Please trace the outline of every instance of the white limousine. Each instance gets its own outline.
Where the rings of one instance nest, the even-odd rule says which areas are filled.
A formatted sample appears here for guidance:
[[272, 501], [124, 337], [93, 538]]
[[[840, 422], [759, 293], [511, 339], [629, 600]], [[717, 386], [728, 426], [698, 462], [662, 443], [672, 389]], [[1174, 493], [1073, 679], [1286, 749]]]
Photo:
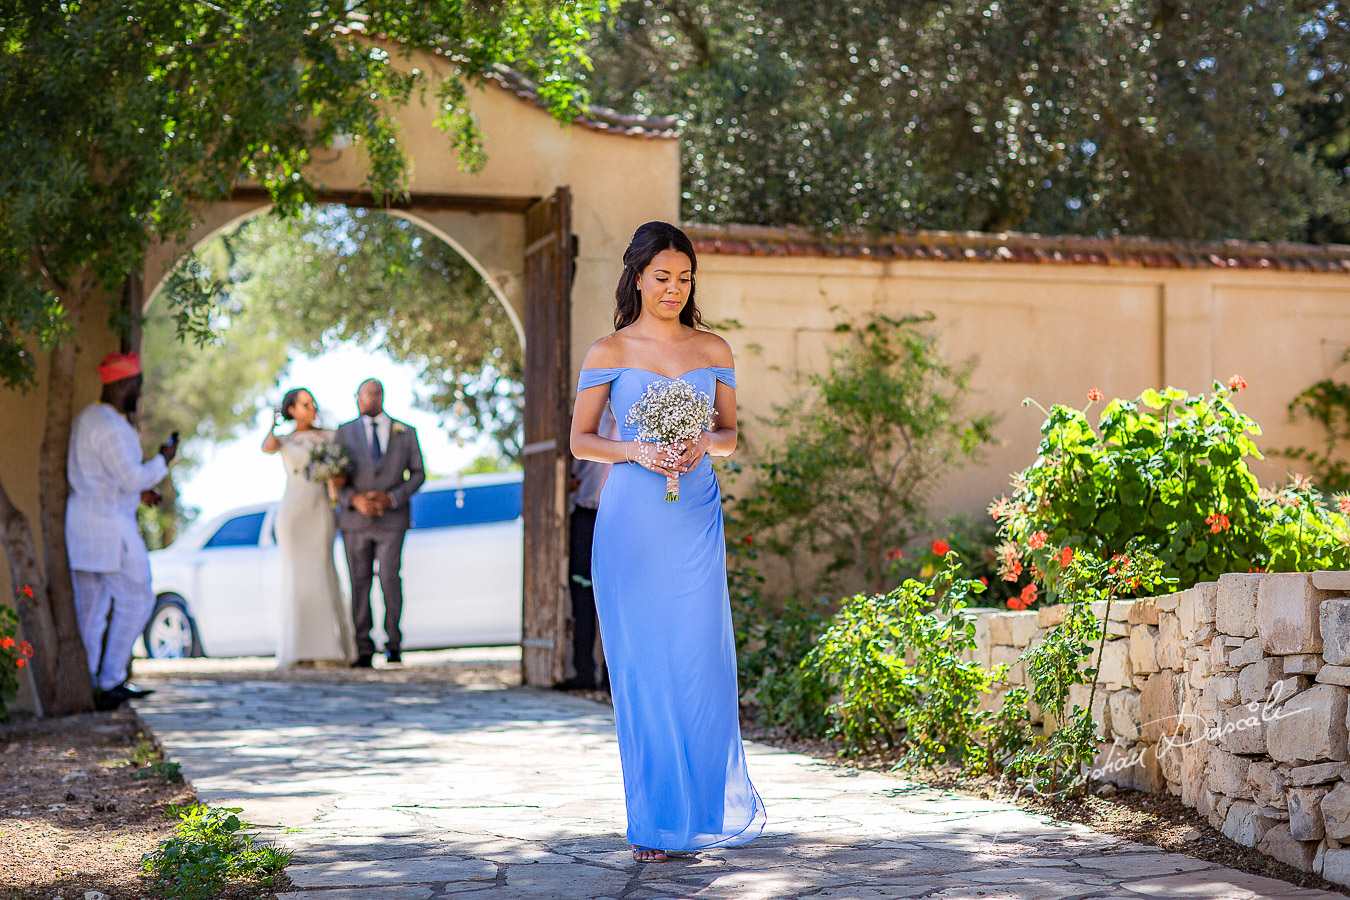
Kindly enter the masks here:
[[[404, 650], [519, 644], [522, 634], [522, 476], [519, 472], [432, 479], [412, 498], [412, 524], [403, 549], [404, 604], [401, 620]], [[149, 554], [157, 605], [143, 635], [144, 649], [151, 657], [274, 655], [279, 628], [280, 574], [273, 524], [277, 503], [242, 507], [191, 528], [170, 547]], [[383, 602], [377, 577], [372, 592], [376, 646], [383, 647]], [[339, 535], [334, 554], [346, 602], [350, 605], [346, 563]]]

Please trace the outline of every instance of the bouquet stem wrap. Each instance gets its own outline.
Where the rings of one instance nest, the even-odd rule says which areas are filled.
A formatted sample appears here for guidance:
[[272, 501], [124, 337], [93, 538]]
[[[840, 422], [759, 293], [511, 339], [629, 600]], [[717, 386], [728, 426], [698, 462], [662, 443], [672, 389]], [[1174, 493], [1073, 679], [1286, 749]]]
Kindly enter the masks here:
[[[642, 396], [628, 411], [626, 423], [637, 428], [639, 441], [663, 446], [662, 461], [669, 467], [688, 444], [697, 440], [703, 431], [711, 428], [715, 412], [710, 398], [687, 381], [676, 379], [655, 382], [648, 387]], [[671, 502], [679, 500], [679, 474], [667, 474], [665, 500]]]
[[325, 482], [331, 506], [336, 508], [338, 501], [338, 494], [341, 484], [346, 478], [350, 464], [350, 458], [344, 448], [335, 442], [325, 441], [311, 449], [310, 460], [304, 473], [311, 482]]

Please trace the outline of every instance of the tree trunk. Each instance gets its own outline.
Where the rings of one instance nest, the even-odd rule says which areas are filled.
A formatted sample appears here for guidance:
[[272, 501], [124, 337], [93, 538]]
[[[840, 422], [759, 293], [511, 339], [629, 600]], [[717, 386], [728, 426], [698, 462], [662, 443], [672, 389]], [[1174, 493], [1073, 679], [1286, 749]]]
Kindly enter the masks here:
[[17, 606], [25, 638], [34, 646], [33, 671], [39, 702], [44, 711], [52, 709], [57, 681], [57, 635], [49, 604], [45, 578], [37, 554], [28, 518], [13, 504], [2, 483], [0, 483], [0, 542], [7, 556], [11, 580], [16, 592]]
[[78, 626], [65, 536], [66, 504], [69, 492], [67, 473], [68, 450], [73, 417], [74, 374], [76, 355], [76, 342], [68, 337], [51, 351], [48, 371], [46, 421], [40, 453], [39, 476], [40, 512], [48, 607], [55, 630], [55, 645], [44, 648], [34, 645], [36, 653], [53, 654], [56, 669], [51, 702], [44, 707], [48, 715], [88, 711], [93, 708], [92, 691], [86, 655]]

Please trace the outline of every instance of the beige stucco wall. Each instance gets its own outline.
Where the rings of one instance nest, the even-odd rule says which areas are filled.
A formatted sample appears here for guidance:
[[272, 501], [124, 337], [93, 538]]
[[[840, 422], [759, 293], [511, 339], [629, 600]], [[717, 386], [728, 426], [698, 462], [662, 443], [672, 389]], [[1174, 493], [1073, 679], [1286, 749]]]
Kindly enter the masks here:
[[[722, 331], [737, 351], [739, 398], [746, 436], [764, 435], [755, 420], [795, 390], [793, 378], [827, 363], [827, 350], [842, 340], [832, 330], [838, 315], [931, 313], [949, 359], [976, 358], [971, 406], [999, 414], [998, 441], [982, 465], [951, 476], [935, 501], [944, 510], [976, 512], [1007, 490], [1008, 475], [1033, 460], [1043, 414], [1020, 403], [1025, 398], [1083, 406], [1087, 389], [1096, 384], [1109, 396], [1135, 397], [1144, 388], [1170, 384], [1192, 391], [1208, 391], [1212, 381], [1240, 373], [1250, 384], [1237, 405], [1266, 429], [1257, 443], [1265, 449], [1316, 442], [1319, 433], [1312, 426], [1287, 422], [1286, 405], [1298, 391], [1338, 370], [1340, 356], [1350, 345], [1350, 275], [1258, 270], [1176, 269], [1088, 265], [929, 261], [876, 261], [842, 258], [702, 254], [699, 260], [699, 304], [710, 321], [736, 319], [742, 327]], [[1288, 461], [1270, 459], [1256, 467], [1264, 483], [1283, 478]]]

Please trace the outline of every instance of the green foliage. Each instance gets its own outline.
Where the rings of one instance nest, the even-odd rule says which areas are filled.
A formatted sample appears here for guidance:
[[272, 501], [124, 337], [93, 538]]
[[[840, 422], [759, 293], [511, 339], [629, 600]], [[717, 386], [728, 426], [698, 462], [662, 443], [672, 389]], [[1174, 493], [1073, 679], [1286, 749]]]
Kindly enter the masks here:
[[981, 582], [986, 588], [979, 598], [982, 606], [1002, 607], [1012, 599], [1017, 606], [1017, 599], [1032, 581], [1028, 572], [1012, 582], [1000, 578], [1000, 565], [997, 549], [1001, 542], [996, 525], [987, 516], [976, 519], [963, 515], [949, 517], [945, 524], [932, 526], [930, 542], [918, 544], [914, 550], [905, 552], [896, 562], [894, 567], [901, 581], [905, 578], [927, 579], [941, 567], [947, 550], [954, 551], [963, 562], [963, 577]]
[[902, 546], [924, 526], [929, 495], [947, 472], [977, 458], [983, 447], [991, 441], [992, 417], [964, 412], [973, 361], [951, 366], [940, 357], [936, 337], [920, 329], [930, 317], [897, 319], [877, 315], [858, 328], [846, 323], [837, 327], [846, 344], [832, 353], [828, 371], [809, 376], [809, 393], [775, 409], [770, 438], [756, 457], [753, 488], [735, 507], [741, 528], [766, 550], [798, 563], [814, 554], [826, 564], [820, 584], [882, 593], [887, 582], [891, 551]]
[[179, 783], [183, 781], [179, 763], [164, 760], [162, 749], [154, 741], [141, 737], [133, 747], [127, 764], [138, 770], [132, 776], [137, 780], [144, 780], [157, 777], [169, 783]]
[[[227, 426], [238, 417], [252, 418], [261, 387], [272, 384], [286, 363], [288, 350], [317, 354], [341, 342], [376, 342], [395, 359], [418, 366], [430, 390], [419, 402], [438, 414], [460, 441], [471, 440], [486, 432], [509, 459], [518, 456], [522, 442], [524, 352], [512, 318], [481, 275], [452, 247], [407, 219], [371, 210], [327, 206], [302, 208], [294, 220], [261, 217], [214, 241], [184, 263], [166, 292], [174, 311], [192, 310], [183, 327], [202, 338], [200, 348], [184, 345], [168, 359], [203, 353], [210, 359], [244, 358], [239, 380], [223, 379], [202, 392], [209, 428]], [[167, 390], [189, 388], [212, 374], [210, 365], [198, 371], [194, 358], [193, 374], [175, 375], [165, 382]]]
[[[1008, 693], [994, 737], [1001, 754], [993, 763], [1024, 787], [1038, 793], [1081, 793], [1101, 740], [1091, 714], [1105, 638], [1102, 623], [1108, 620], [1112, 603], [1122, 596], [1141, 591], [1150, 593], [1163, 584], [1163, 562], [1133, 543], [1124, 554], [1104, 560], [1089, 553], [1077, 553], [1054, 574], [1060, 599], [1069, 605], [1063, 622], [1022, 655], [1031, 689]], [[1042, 707], [1046, 724], [1043, 734], [1033, 734], [1019, 718], [1025, 715], [1027, 699]], [[1086, 708], [1069, 704], [1072, 686], [1092, 684]]]
[[1129, 233], [1192, 238], [1292, 238], [1310, 233], [1309, 222], [1345, 223], [1347, 30], [1342, 5], [1307, 2], [1189, 4], [1166, 0], [1091, 0], [1070, 4], [1022, 0], [879, 0], [800, 3], [787, 0], [627, 0], [592, 46], [597, 65], [585, 78], [598, 101], [626, 110], [683, 116], [684, 216], [687, 220], [890, 231], [913, 228], [1095, 234]]
[[1294, 476], [1288, 485], [1277, 491], [1262, 492], [1265, 521], [1262, 538], [1267, 548], [1267, 568], [1271, 571], [1312, 571], [1320, 569], [1342, 569], [1350, 567], [1350, 522], [1345, 514], [1349, 505], [1343, 497], [1339, 502], [1339, 512], [1329, 509], [1323, 501], [1323, 496], [1305, 476]]
[[1005, 574], [1020, 574], [1025, 563], [1035, 573], [1053, 575], [1059, 567], [1057, 558], [1065, 546], [1110, 559], [1133, 541], [1142, 541], [1165, 563], [1164, 575], [1182, 588], [1235, 571], [1341, 568], [1350, 563], [1343, 517], [1328, 511], [1301, 480], [1279, 495], [1263, 494], [1246, 460], [1261, 457], [1250, 436], [1261, 433], [1256, 423], [1233, 406], [1230, 396], [1244, 384], [1235, 375], [1232, 388], [1217, 384], [1210, 398], [1170, 387], [1162, 392], [1147, 390], [1134, 401], [1112, 400], [1106, 406], [1095, 431], [1083, 411], [1057, 404], [1048, 412], [1036, 461], [1015, 477], [1013, 498], [1000, 500], [991, 508], [1007, 540], [1001, 550]]
[[[1288, 447], [1277, 453], [1308, 465], [1307, 473], [1326, 492], [1350, 492], [1350, 464], [1338, 450], [1350, 437], [1350, 385], [1333, 379], [1324, 379], [1312, 385], [1297, 395], [1288, 407], [1291, 422], [1302, 416], [1310, 420], [1322, 430], [1321, 448]], [[1342, 357], [1342, 362], [1350, 361], [1350, 351]]]
[[831, 612], [830, 604], [821, 600], [801, 601], [793, 597], [774, 607], [762, 598], [764, 579], [757, 567], [758, 554], [753, 545], [753, 535], [743, 533], [732, 489], [743, 468], [730, 459], [719, 460], [727, 549], [729, 595], [736, 649], [740, 701], [763, 727], [781, 728], [791, 737], [819, 737], [825, 733], [829, 690], [821, 678], [801, 663], [818, 639]]
[[25, 641], [18, 641], [17, 636], [19, 623], [18, 614], [13, 607], [0, 603], [0, 722], [6, 723], [10, 721], [9, 707], [17, 695], [19, 684], [19, 675], [28, 664], [33, 655], [32, 647]]
[[732, 607], [738, 654], [738, 675], [742, 685], [741, 702], [753, 707], [758, 725], [781, 728], [791, 737], [820, 737], [826, 730], [826, 709], [829, 704], [829, 687], [815, 670], [802, 665], [802, 661], [815, 645], [827, 625], [830, 603], [819, 599], [804, 601], [789, 597], [779, 610], [770, 610], [757, 597], [742, 599]]
[[926, 583], [909, 579], [885, 595], [859, 595], [844, 603], [804, 662], [827, 680], [834, 692], [830, 733], [841, 739], [845, 752], [856, 753], [870, 750], [905, 751], [904, 764], [933, 766], [949, 759], [978, 758], [982, 752], [980, 735], [991, 715], [977, 708], [980, 697], [1002, 673], [991, 673], [963, 656], [975, 647], [975, 625], [972, 616], [964, 612], [969, 595], [982, 589], [978, 582], [959, 580], [959, 558], [950, 553], [942, 570]]
[[271, 887], [273, 880], [289, 862], [292, 853], [258, 843], [243, 831], [255, 826], [239, 818], [240, 809], [214, 809], [203, 804], [186, 807], [169, 807], [169, 813], [180, 818], [175, 837], [161, 842], [156, 850], [143, 856], [142, 870], [156, 878], [164, 895], [175, 900], [207, 900], [218, 895], [227, 882], [238, 879], [255, 879], [265, 887]]
[[[224, 196], [241, 177], [265, 187], [281, 214], [294, 213], [313, 193], [314, 153], [340, 134], [351, 135], [367, 167], [367, 185], [379, 198], [399, 195], [408, 173], [397, 122], [398, 109], [423, 97], [435, 107], [463, 166], [482, 166], [482, 138], [464, 100], [477, 78], [500, 63], [512, 64], [537, 80], [543, 101], [562, 119], [571, 118], [585, 95], [573, 74], [587, 65], [581, 42], [606, 8], [606, 0], [512, 0], [502, 3], [409, 4], [400, 0], [364, 0], [358, 5], [311, 0], [221, 4], [133, 1], [9, 4], [0, 15], [0, 149], [6, 161], [0, 175], [0, 384], [27, 389], [33, 382], [32, 342], [48, 347], [62, 336], [71, 317], [94, 295], [116, 300], [126, 275], [137, 272], [152, 241], [175, 242], [188, 234], [203, 201]], [[409, 66], [403, 54], [419, 48], [449, 55], [455, 64], [430, 68]], [[384, 35], [385, 47], [366, 37]]]

